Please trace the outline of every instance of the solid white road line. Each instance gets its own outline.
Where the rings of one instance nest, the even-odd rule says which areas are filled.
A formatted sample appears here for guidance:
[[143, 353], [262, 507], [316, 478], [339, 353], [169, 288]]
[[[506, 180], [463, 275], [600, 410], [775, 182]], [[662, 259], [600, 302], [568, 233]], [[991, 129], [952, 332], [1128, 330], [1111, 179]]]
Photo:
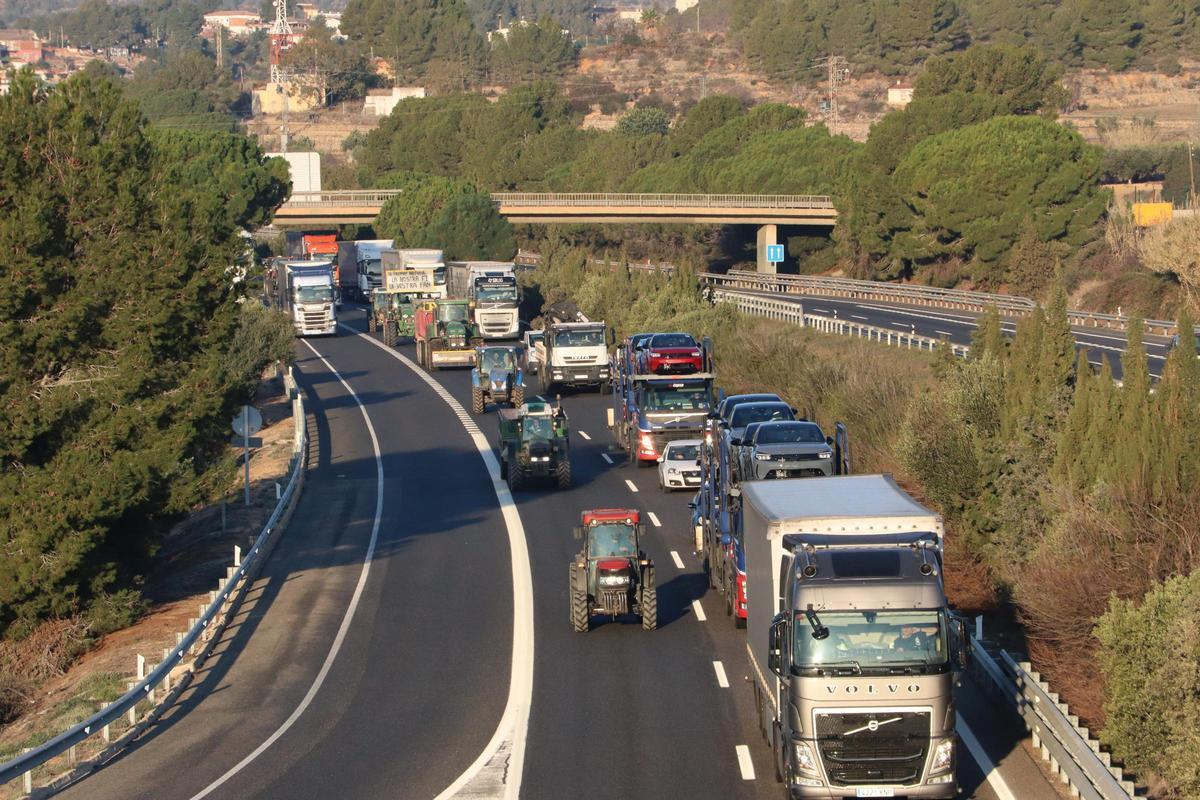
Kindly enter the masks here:
[[345, 639], [362, 596], [370, 570], [380, 530], [384, 491], [384, 475], [380, 447], [370, 416], [360, 398], [336, 369], [306, 340], [301, 340], [337, 379], [354, 399], [362, 415], [372, 443], [377, 475], [376, 504], [371, 533], [357, 584], [330, 648], [318, 673], [301, 701], [283, 723], [256, 748], [221, 776], [191, 798], [201, 800], [222, 786], [269, 748], [292, 727], [312, 703], [327, 677]]
[[654, 512], [650, 511], [652, 512], [648, 512], [648, 516], [652, 524], [656, 527], [661, 527], [661, 522]]
[[953, 336], [953, 333], [949, 332], [950, 331], [939, 330], [935, 329], [935, 333], [946, 336]]
[[684, 569], [685, 566], [680, 556], [677, 551], [671, 551], [671, 556], [675, 564], [678, 569]]
[[855, 315], [851, 314], [850, 317], [856, 319], [865, 321], [869, 319], [869, 318], [865, 316]]
[[625, 479], [625, 483], [631, 492], [636, 493], [640, 490], [638, 488], [630, 479]]
[[909, 330], [913, 328], [912, 324], [908, 323], [896, 322], [889, 323], [894, 326]]
[[960, 737], [980, 769], [1000, 800], [1017, 800], [1015, 796], [980, 743], [962, 717], [960, 715], [957, 720], [957, 729]]
[[614, 463], [612, 458], [606, 453], [602, 453], [601, 456], [607, 463], [612, 464]]
[[[434, 799], [447, 800], [465, 789], [468, 794], [479, 795], [479, 786], [488, 787], [490, 797], [502, 797], [491, 788], [503, 786], [503, 800], [517, 800], [521, 788], [533, 687], [534, 648], [533, 585], [528, 548], [522, 521], [507, 484], [499, 478], [499, 464], [489, 441], [469, 415], [463, 423], [489, 473], [509, 537], [512, 576], [514, 612], [510, 685], [504, 713], [491, 739], [477, 758], [454, 782]], [[348, 326], [341, 326], [388, 353], [411, 370], [436, 392], [456, 414], [465, 413], [460, 403], [437, 381], [410, 359], [379, 341]]]
[[713, 667], [715, 672], [718, 685], [721, 688], [729, 688], [729, 684], [725, 669], [721, 661], [713, 661]]
[[814, 308], [813, 310], [819, 313], [827, 314], [832, 312], [827, 309]]
[[735, 749], [742, 779], [750, 781], [756, 778], [753, 764], [748, 746], [744, 745], [737, 745]]
[[697, 619], [702, 622], [706, 620], [706, 616], [699, 600], [693, 600], [692, 605], [693, 611]]
[[582, 439], [590, 441], [591, 437], [585, 431], [579, 430], [577, 432]]

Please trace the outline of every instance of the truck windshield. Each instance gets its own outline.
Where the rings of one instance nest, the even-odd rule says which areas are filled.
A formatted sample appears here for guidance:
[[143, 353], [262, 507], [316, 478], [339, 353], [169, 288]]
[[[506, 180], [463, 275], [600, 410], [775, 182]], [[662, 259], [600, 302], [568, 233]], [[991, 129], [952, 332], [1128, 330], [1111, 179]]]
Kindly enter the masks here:
[[604, 338], [603, 331], [599, 329], [584, 329], [582, 330], [566, 330], [558, 331], [555, 335], [554, 342], [555, 346], [562, 347], [585, 346], [604, 346]]
[[320, 303], [324, 303], [331, 302], [333, 298], [331, 286], [326, 285], [300, 286], [296, 287], [295, 292], [296, 302], [301, 304]]
[[382, 273], [381, 266], [381, 260], [377, 259], [373, 259], [360, 262], [360, 267], [363, 273], [373, 277], [381, 277]]
[[817, 614], [820, 624], [828, 628], [829, 636], [819, 640], [812, 636], [812, 629], [804, 611], [796, 611], [794, 625], [794, 664], [801, 672], [824, 668], [839, 668], [850, 664], [864, 671], [895, 666], [942, 667], [948, 663], [948, 647], [943, 616], [940, 611], [910, 610], [906, 611], [822, 611]]
[[445, 285], [446, 281], [446, 270], [444, 266], [438, 267], [433, 270], [434, 278], [434, 285]]
[[707, 387], [701, 386], [669, 387], [647, 387], [644, 393], [643, 407], [650, 411], [707, 411], [709, 407]]
[[478, 302], [497, 303], [516, 303], [518, 300], [516, 288], [511, 286], [495, 285], [484, 285], [476, 287], [476, 299]]
[[821, 443], [825, 441], [823, 433], [817, 425], [802, 423], [775, 423], [762, 425], [757, 432], [755, 440], [756, 444]]
[[456, 304], [452, 305], [442, 305], [439, 310], [439, 315], [442, 321], [466, 321], [468, 317], [468, 307], [464, 304]]
[[635, 556], [637, 552], [634, 542], [633, 529], [623, 524], [598, 524], [591, 527], [589, 531], [589, 556], [593, 558], [601, 558], [613, 556]]

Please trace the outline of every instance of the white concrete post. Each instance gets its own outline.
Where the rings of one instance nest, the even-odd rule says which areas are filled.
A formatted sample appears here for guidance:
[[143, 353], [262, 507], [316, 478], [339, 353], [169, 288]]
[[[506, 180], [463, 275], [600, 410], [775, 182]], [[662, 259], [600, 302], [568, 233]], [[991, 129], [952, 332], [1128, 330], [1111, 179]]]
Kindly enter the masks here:
[[775, 264], [767, 261], [767, 246], [777, 244], [777, 224], [766, 224], [759, 227], [757, 234], [756, 250], [757, 262], [757, 269], [759, 273], [775, 274], [777, 270]]

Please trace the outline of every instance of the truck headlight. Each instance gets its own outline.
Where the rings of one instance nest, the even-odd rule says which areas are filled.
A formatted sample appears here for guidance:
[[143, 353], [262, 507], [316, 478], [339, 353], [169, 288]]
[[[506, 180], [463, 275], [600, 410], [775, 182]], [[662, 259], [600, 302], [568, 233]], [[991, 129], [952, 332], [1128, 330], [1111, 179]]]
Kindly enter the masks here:
[[809, 743], [805, 741], [793, 740], [794, 750], [794, 766], [797, 772], [812, 775], [820, 775], [815, 756]]
[[828, 459], [832, 458], [832, 451], [824, 451], [817, 454], [820, 459]]
[[768, 461], [772, 460], [772, 456], [769, 454], [759, 453], [755, 453], [755, 459], [759, 461]]
[[669, 475], [675, 475], [679, 474], [677, 469], [673, 467], [669, 467], [667, 471], [668, 476]]
[[932, 759], [930, 769], [930, 773], [938, 773], [949, 769], [953, 765], [954, 741], [951, 737], [940, 742], [935, 748]]

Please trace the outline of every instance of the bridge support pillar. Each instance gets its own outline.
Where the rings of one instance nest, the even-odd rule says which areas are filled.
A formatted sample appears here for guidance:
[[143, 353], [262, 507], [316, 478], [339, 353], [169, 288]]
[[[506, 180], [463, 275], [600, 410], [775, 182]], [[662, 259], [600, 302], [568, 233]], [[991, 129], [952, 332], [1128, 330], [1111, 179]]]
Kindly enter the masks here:
[[762, 273], [769, 273], [773, 274], [777, 272], [776, 264], [767, 260], [767, 246], [777, 244], [777, 224], [766, 224], [759, 227], [757, 234], [756, 254], [757, 258], [757, 272]]

